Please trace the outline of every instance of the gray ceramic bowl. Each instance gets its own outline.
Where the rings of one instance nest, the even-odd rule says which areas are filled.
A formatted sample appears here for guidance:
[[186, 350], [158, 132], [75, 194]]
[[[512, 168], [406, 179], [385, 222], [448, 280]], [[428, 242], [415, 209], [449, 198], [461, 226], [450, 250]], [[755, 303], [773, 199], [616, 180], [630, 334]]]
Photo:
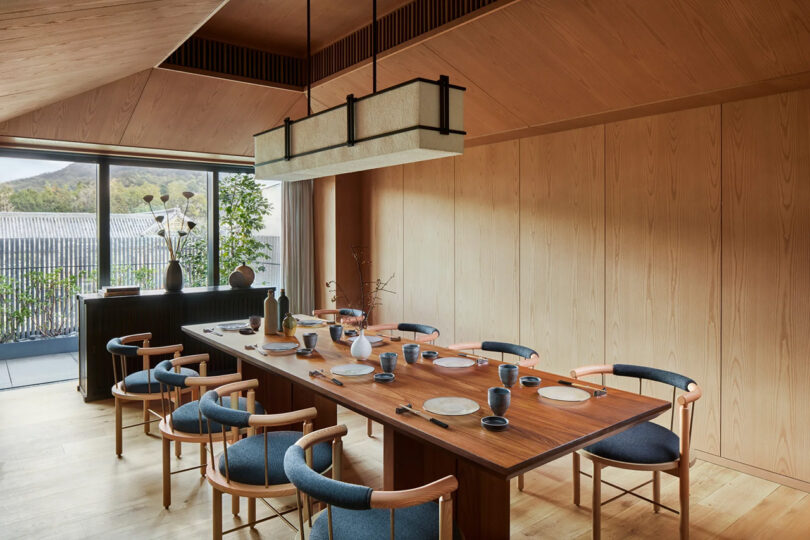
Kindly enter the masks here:
[[438, 358], [439, 354], [437, 351], [428, 350], [423, 352], [422, 353], [422, 357], [429, 360], [433, 360], [437, 358]]
[[490, 431], [502, 431], [508, 428], [509, 422], [505, 417], [499, 416], [486, 416], [481, 419], [481, 426]]
[[384, 383], [389, 383], [395, 381], [395, 375], [392, 373], [376, 373], [373, 378], [375, 382]]

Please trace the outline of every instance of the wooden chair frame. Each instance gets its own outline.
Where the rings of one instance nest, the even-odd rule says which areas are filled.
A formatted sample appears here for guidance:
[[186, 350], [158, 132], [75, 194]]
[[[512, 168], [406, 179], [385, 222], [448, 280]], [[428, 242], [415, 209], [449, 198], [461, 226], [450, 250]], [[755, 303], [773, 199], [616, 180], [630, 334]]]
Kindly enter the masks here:
[[[390, 509], [390, 540], [395, 540], [395, 510], [437, 500], [439, 504], [439, 540], [453, 540], [453, 493], [458, 489], [458, 482], [454, 476], [450, 475], [426, 485], [407, 490], [393, 491], [371, 491], [371, 508]], [[309, 453], [313, 445], [331, 440], [333, 460], [333, 465], [340, 462], [342, 451], [342, 439], [348, 432], [346, 425], [337, 425], [310, 433], [299, 439], [296, 445]], [[300, 539], [305, 540], [303, 508], [301, 503], [302, 491], [296, 488], [296, 494], [299, 510], [299, 523]], [[332, 505], [327, 503], [324, 510], [327, 514], [329, 540], [333, 540]], [[333, 475], [333, 479], [341, 480], [339, 466]], [[309, 517], [309, 528], [311, 529], [313, 515]]]
[[[295, 486], [291, 483], [272, 485], [268, 483], [269, 471], [266, 451], [268, 428], [302, 423], [304, 437], [313, 431], [313, 421], [317, 416], [317, 410], [313, 407], [285, 413], [271, 414], [255, 414], [255, 390], [258, 386], [258, 380], [252, 379], [246, 381], [234, 382], [220, 386], [216, 390], [221, 407], [223, 395], [229, 395], [232, 408], [238, 408], [238, 400], [242, 393], [246, 391], [247, 409], [250, 414], [247, 436], [254, 436], [259, 429], [264, 436], [265, 458], [265, 486], [242, 483], [230, 480], [227, 447], [239, 440], [239, 428], [231, 427], [231, 437], [227, 435], [228, 428], [223, 424], [220, 439], [223, 451], [219, 456], [224, 456], [225, 464], [224, 474], [219, 470], [217, 456], [214, 455], [214, 437], [210, 429], [210, 419], [208, 429], [210, 457], [206, 470], [206, 477], [213, 490], [213, 539], [218, 540], [224, 535], [248, 527], [254, 529], [257, 524], [278, 517], [295, 532], [299, 530], [283, 516], [294, 510], [302, 511], [300, 499], [296, 508], [280, 511], [263, 499], [290, 496], [296, 494]], [[248, 501], [248, 523], [222, 531], [222, 493], [230, 494], [232, 498], [232, 513], [238, 516], [239, 508], [239, 497], [246, 497]], [[274, 514], [257, 520], [256, 515], [256, 499], [261, 500]], [[331, 466], [324, 471], [339, 475], [340, 459], [336, 468], [334, 459]], [[308, 518], [311, 522], [311, 501], [308, 497], [305, 503]], [[312, 453], [310, 449], [307, 453], [307, 463], [312, 464]]]
[[[145, 434], [150, 435], [150, 424], [162, 420], [163, 416], [149, 407], [150, 402], [162, 400], [162, 392], [136, 393], [128, 391], [125, 384], [125, 379], [127, 375], [127, 356], [111, 353], [112, 359], [114, 382], [111, 392], [115, 400], [115, 415], [116, 455], [121, 458], [122, 452], [122, 438], [123, 429], [127, 429], [132, 427], [143, 426]], [[147, 386], [151, 389], [152, 379], [151, 357], [156, 356], [172, 355], [177, 359], [184, 348], [181, 344], [158, 347], [150, 347], [151, 333], [143, 333], [121, 337], [121, 343], [125, 345], [140, 342], [137, 352], [138, 356], [142, 357], [142, 370], [147, 371]], [[143, 422], [123, 426], [122, 417], [122, 403], [130, 401], [141, 401], [143, 409]], [[187, 388], [177, 392], [172, 398], [179, 405], [181, 399], [191, 393], [191, 389]], [[119, 381], [119, 367], [121, 376]]]
[[[171, 399], [171, 392], [177, 392], [177, 388], [169, 389], [167, 385], [161, 383], [161, 410], [163, 417], [158, 425], [162, 436], [163, 494], [163, 505], [167, 510], [171, 503], [171, 475], [193, 470], [199, 469], [201, 476], [205, 477], [207, 462], [207, 446], [209, 442], [209, 436], [201, 430], [197, 433], [184, 432], [173, 428], [173, 417], [175, 401]], [[200, 377], [187, 377], [185, 382], [186, 386], [191, 388], [192, 400], [197, 400], [206, 392], [209, 387], [215, 387], [241, 380], [241, 374], [237, 373], [208, 377], [207, 373], [208, 353], [195, 355], [178, 357], [172, 360], [172, 365], [178, 373], [181, 366], [192, 364], [199, 364]], [[175, 454], [179, 459], [181, 452], [181, 443], [192, 443], [200, 445], [200, 465], [190, 467], [175, 471], [171, 471], [170, 447], [173, 440], [175, 444]], [[200, 427], [204, 419], [198, 407], [198, 418]], [[220, 432], [214, 435], [214, 441], [219, 441], [222, 436]]]
[[333, 315], [332, 321], [336, 324], [345, 324], [359, 326], [363, 321], [363, 316], [340, 315], [340, 309], [316, 309], [311, 312], [314, 317], [323, 318], [324, 315]]
[[[687, 391], [676, 398], [676, 387], [673, 386], [673, 402], [670, 425], [670, 431], [674, 426], [675, 406], [677, 402], [680, 431], [680, 456], [678, 460], [664, 463], [644, 464], [625, 462], [608, 459], [592, 454], [583, 449], [573, 453], [573, 496], [574, 504], [580, 506], [580, 475], [591, 476], [593, 480], [592, 503], [592, 523], [594, 540], [601, 539], [601, 506], [629, 494], [653, 504], [653, 509], [657, 514], [661, 508], [680, 515], [680, 539], [685, 540], [689, 539], [689, 496], [690, 492], [689, 477], [690, 468], [697, 460], [690, 453], [694, 404], [702, 395], [702, 391], [697, 383], [692, 382], [688, 386]], [[631, 470], [650, 471], [653, 475], [652, 479], [628, 490], [602, 479], [602, 470], [608, 467], [613, 467]], [[680, 512], [660, 503], [660, 477], [661, 471], [679, 478]], [[605, 374], [613, 374], [613, 365], [598, 365], [579, 368], [571, 371], [571, 377], [577, 379], [589, 375], [600, 374], [604, 386]], [[603, 502], [601, 498], [601, 486], [602, 482], [623, 492]], [[634, 491], [652, 482], [653, 486], [653, 501], [634, 492]], [[580, 456], [590, 459], [593, 464], [593, 476], [580, 470]], [[639, 378], [639, 394], [641, 394], [643, 378]]]

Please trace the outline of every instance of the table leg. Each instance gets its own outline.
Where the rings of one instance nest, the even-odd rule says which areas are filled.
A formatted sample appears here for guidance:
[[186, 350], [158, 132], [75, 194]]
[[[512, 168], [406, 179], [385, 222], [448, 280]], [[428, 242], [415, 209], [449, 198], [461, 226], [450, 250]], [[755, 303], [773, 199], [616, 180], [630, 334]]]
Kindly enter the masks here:
[[509, 539], [510, 485], [508, 480], [500, 477], [475, 463], [455, 455], [439, 447], [410, 437], [385, 425], [384, 436], [384, 467], [383, 484], [385, 490], [395, 490], [408, 489], [422, 485], [450, 474], [456, 475], [460, 487], [454, 497], [454, 523], [467, 539]]

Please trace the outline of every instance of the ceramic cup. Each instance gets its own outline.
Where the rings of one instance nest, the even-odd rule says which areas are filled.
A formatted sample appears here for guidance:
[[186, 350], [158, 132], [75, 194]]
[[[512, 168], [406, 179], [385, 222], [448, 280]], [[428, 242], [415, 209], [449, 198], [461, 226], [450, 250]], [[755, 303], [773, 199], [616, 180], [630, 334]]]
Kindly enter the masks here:
[[253, 315], [249, 317], [249, 325], [252, 330], [257, 331], [258, 331], [261, 326], [262, 322], [262, 317], [257, 315]]
[[380, 354], [380, 362], [383, 372], [388, 373], [393, 373], [395, 370], [397, 362], [398, 353], [390, 352], [385, 352]]
[[519, 373], [518, 366], [510, 364], [501, 364], [498, 369], [499, 377], [501, 381], [507, 388], [511, 388], [518, 380]]
[[329, 326], [329, 330], [331, 338], [334, 342], [340, 341], [343, 331], [343, 326], [335, 324]]
[[405, 344], [402, 346], [403, 354], [405, 359], [408, 364], [413, 364], [418, 360], [420, 353], [420, 344]]
[[305, 347], [310, 349], [314, 349], [317, 343], [318, 338], [318, 334], [313, 332], [303, 334], [303, 339]]
[[492, 411], [495, 416], [504, 416], [510, 405], [511, 401], [511, 392], [508, 388], [496, 387], [491, 387], [488, 391], [488, 403]]

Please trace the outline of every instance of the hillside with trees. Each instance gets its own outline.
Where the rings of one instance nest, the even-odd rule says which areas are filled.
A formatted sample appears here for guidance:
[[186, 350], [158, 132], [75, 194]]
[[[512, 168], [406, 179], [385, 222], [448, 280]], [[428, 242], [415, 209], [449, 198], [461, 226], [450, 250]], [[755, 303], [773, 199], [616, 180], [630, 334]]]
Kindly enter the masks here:
[[[73, 163], [59, 170], [0, 184], [0, 211], [35, 212], [76, 212], [95, 213], [96, 169], [95, 164]], [[189, 215], [201, 215], [205, 210], [206, 172], [122, 166], [111, 166], [111, 213], [128, 213], [149, 211], [143, 196], [151, 193], [156, 197], [167, 192], [174, 201], [184, 200], [181, 195], [183, 191], [192, 191], [199, 195], [192, 200]]]

